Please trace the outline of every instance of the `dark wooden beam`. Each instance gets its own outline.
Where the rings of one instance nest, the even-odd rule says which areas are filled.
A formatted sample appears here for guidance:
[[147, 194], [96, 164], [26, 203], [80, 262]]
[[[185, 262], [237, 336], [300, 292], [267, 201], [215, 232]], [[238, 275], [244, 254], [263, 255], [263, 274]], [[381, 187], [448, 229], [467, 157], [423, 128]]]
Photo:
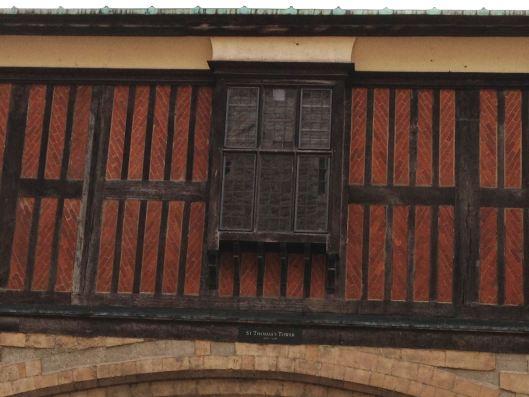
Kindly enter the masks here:
[[184, 70], [166, 69], [100, 68], [74, 68], [24, 67], [0, 67], [0, 82], [40, 83], [79, 84], [100, 84], [111, 85], [152, 83], [161, 84], [178, 84], [209, 85], [213, 84], [213, 76], [209, 70]]
[[[259, 312], [210, 306], [206, 309], [192, 309], [187, 300], [185, 309], [140, 310], [130, 307], [77, 307], [3, 304], [0, 308], [0, 331], [21, 332], [41, 332], [43, 328], [52, 333], [93, 336], [95, 335], [192, 339], [200, 338], [214, 340], [237, 341], [239, 327], [250, 325], [273, 328], [278, 326], [292, 328], [301, 333], [300, 342], [308, 344], [361, 345], [384, 347], [401, 347], [473, 350], [481, 351], [529, 353], [529, 323], [525, 321], [485, 321], [478, 318], [461, 320], [439, 316], [435, 318], [377, 315], [342, 315], [305, 312], [296, 314], [285, 312]], [[430, 310], [442, 311], [442, 305], [425, 304]], [[285, 304], [292, 305], [290, 300]]]
[[455, 188], [413, 187], [395, 186], [391, 187], [373, 186], [349, 186], [349, 203], [368, 204], [407, 205], [453, 205], [455, 201]]
[[17, 15], [4, 14], [0, 16], [0, 34], [8, 35], [66, 35], [133, 36], [325, 36], [523, 36], [529, 35], [529, 16], [437, 15], [291, 15], [183, 14], [163, 15], [115, 14], [105, 15], [101, 14], [79, 15], [21, 14]]
[[172, 201], [177, 200], [200, 201], [205, 200], [206, 194], [206, 187], [205, 183], [195, 182], [150, 181], [134, 181], [125, 180], [121, 181], [108, 181], [104, 183], [104, 198], [123, 199], [156, 200], [163, 200]]

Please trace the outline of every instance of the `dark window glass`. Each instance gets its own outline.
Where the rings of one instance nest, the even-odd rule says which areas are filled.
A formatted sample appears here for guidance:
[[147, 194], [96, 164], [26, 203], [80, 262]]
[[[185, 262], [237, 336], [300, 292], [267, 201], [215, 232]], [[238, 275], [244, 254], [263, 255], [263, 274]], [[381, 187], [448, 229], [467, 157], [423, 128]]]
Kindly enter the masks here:
[[264, 90], [263, 119], [262, 146], [268, 148], [292, 148], [295, 134], [297, 93], [297, 89], [273, 88], [268, 88]]
[[229, 88], [227, 98], [227, 112], [226, 133], [225, 144], [229, 147], [256, 147], [258, 115], [258, 104], [259, 88]]
[[252, 226], [252, 221], [254, 194], [255, 170], [255, 154], [240, 154], [230, 153], [224, 155], [223, 184], [221, 218], [221, 228], [233, 230], [251, 230]]
[[309, 149], [325, 149], [329, 148], [330, 141], [331, 121], [331, 90], [327, 89], [302, 89], [301, 108], [300, 135], [300, 148]]
[[298, 160], [298, 185], [296, 201], [296, 231], [323, 231], [327, 230], [328, 204], [329, 163], [329, 157], [325, 156], [300, 156]]
[[256, 87], [228, 87], [224, 156], [220, 228], [224, 230], [256, 232], [307, 233], [325, 233], [328, 229], [328, 213], [331, 152], [331, 118], [332, 90], [327, 88], [275, 87], [260, 86]]
[[290, 231], [292, 228], [292, 204], [293, 182], [293, 156], [289, 155], [263, 155], [260, 161], [259, 193], [258, 209], [258, 229], [264, 231]]

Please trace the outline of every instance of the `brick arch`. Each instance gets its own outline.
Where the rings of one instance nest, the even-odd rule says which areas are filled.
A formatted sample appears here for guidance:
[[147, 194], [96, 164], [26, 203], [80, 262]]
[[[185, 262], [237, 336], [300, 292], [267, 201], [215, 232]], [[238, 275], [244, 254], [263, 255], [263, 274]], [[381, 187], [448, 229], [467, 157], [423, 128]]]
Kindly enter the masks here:
[[293, 374], [240, 371], [183, 371], [171, 374], [163, 373], [136, 376], [132, 378], [127, 376], [95, 381], [88, 381], [76, 382], [55, 387], [33, 390], [16, 396], [65, 397], [188, 397], [192, 396], [203, 397], [213, 396], [240, 397], [263, 397], [267, 396], [292, 397], [320, 396], [333, 397], [405, 397], [401, 393], [379, 390], [375, 388], [343, 382], [335, 382], [331, 380], [310, 376], [301, 376]]
[[[104, 337], [89, 345], [82, 341], [72, 349], [61, 347], [49, 350], [49, 356], [40, 353], [32, 360], [4, 365], [0, 369], [0, 373], [9, 375], [0, 378], [0, 396], [52, 396], [62, 393], [70, 393], [81, 390], [101, 393], [103, 388], [127, 385], [137, 385], [158, 382], [170, 382], [174, 385], [181, 384], [185, 380], [205, 381], [238, 379], [254, 386], [257, 380], [271, 382], [277, 385], [294, 384], [324, 388], [328, 397], [336, 395], [349, 397], [428, 396], [492, 397], [500, 395], [497, 387], [468, 379], [441, 368], [381, 354], [375, 349], [366, 349], [357, 347], [300, 345], [295, 346], [172, 340], [138, 340], [120, 344], [109, 343]], [[261, 394], [256, 391], [246, 396], [257, 396]], [[239, 385], [238, 393], [245, 392]], [[165, 396], [177, 396], [177, 394], [165, 394]], [[93, 394], [99, 397], [106, 394]]]
[[227, 378], [212, 378], [202, 379], [185, 379], [131, 383], [109, 386], [102, 386], [86, 390], [57, 394], [53, 397], [163, 397], [187, 397], [191, 396], [204, 397], [214, 396], [233, 397], [268, 397], [272, 396], [291, 397], [319, 396], [332, 397], [373, 397], [374, 395], [329, 386], [325, 386], [302, 382], [282, 380]]

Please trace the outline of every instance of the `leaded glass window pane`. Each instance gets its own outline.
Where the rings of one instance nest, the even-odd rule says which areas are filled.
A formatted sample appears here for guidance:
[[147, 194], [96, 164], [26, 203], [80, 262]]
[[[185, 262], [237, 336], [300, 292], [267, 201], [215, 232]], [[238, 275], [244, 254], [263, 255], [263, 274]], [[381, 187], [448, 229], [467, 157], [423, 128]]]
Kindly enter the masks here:
[[277, 88], [268, 88], [264, 90], [263, 116], [262, 146], [266, 148], [292, 148], [295, 134], [296, 120], [297, 89]]
[[[253, 232], [310, 233], [325, 233], [328, 229], [328, 213], [331, 153], [331, 128], [332, 90], [327, 88], [316, 88], [255, 86], [251, 87], [228, 87], [225, 140], [223, 154], [223, 174], [220, 225], [221, 230]], [[312, 153], [303, 152], [308, 148]]]
[[292, 230], [292, 203], [294, 158], [290, 155], [262, 155], [260, 162], [260, 166], [258, 211], [258, 229], [262, 231], [288, 231]]
[[232, 147], [250, 148], [256, 146], [257, 138], [258, 111], [259, 93], [259, 89], [255, 87], [243, 88], [228, 88], [227, 103], [227, 110], [226, 131], [225, 146]]
[[309, 149], [325, 149], [329, 148], [330, 141], [331, 121], [331, 90], [327, 89], [303, 89], [301, 99], [300, 141], [300, 148]]
[[221, 220], [221, 228], [231, 230], [251, 230], [254, 199], [255, 165], [255, 154], [250, 154], [229, 153], [224, 155], [223, 174], [223, 186], [222, 197]]
[[329, 169], [329, 156], [300, 156], [298, 160], [298, 184], [296, 202], [296, 231], [327, 231], [328, 205]]

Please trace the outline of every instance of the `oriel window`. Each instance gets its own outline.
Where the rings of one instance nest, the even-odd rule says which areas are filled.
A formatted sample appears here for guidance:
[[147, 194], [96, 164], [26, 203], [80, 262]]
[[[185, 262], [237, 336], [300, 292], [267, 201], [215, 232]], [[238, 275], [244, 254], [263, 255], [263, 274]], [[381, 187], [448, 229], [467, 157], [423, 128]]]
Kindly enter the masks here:
[[329, 87], [255, 85], [251, 86], [227, 86], [224, 140], [222, 147], [222, 180], [219, 230], [224, 231], [318, 234], [326, 234], [329, 229], [329, 198], [331, 193], [332, 129], [333, 90]]

